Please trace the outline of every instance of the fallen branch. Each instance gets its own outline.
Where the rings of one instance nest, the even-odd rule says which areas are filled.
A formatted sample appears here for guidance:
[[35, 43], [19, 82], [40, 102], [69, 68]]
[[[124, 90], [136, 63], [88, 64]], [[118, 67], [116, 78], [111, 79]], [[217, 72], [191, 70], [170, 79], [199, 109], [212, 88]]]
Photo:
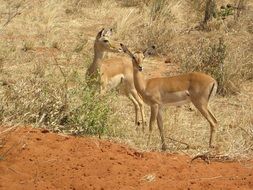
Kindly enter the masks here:
[[21, 14], [21, 12], [18, 12], [19, 6], [16, 10], [16, 11], [12, 16], [9, 10], [8, 17], [7, 21], [3, 24], [2, 28], [3, 28], [8, 25], [11, 21], [11, 20], [15, 18], [16, 16]]
[[196, 178], [191, 178], [191, 180], [211, 180], [220, 178], [224, 178], [225, 177], [221, 175], [219, 176], [210, 177]]
[[170, 137], [165, 137], [172, 141], [182, 144], [186, 145], [186, 149], [189, 149], [190, 147], [190, 145], [184, 142], [177, 140], [174, 139]]
[[208, 151], [207, 153], [201, 154], [196, 156], [191, 159], [191, 163], [195, 160], [199, 158], [206, 162], [208, 164], [210, 164], [211, 161], [222, 162], [231, 162], [236, 161], [228, 156], [220, 155], [211, 155]]
[[240, 179], [248, 177], [248, 175], [236, 176], [226, 176], [218, 175], [220, 176], [208, 177], [204, 177], [194, 178], [190, 178], [190, 180], [212, 180], [221, 178], [226, 179]]
[[7, 26], [13, 19], [19, 15], [21, 15], [22, 9], [23, 10], [28, 6], [23, 6], [23, 7], [21, 10], [21, 4], [20, 4], [15, 7], [15, 11], [13, 12], [11, 12], [10, 7], [8, 13], [7, 12], [8, 16], [8, 17], [6, 21], [2, 26], [0, 29], [0, 32], [2, 32], [3, 28]]

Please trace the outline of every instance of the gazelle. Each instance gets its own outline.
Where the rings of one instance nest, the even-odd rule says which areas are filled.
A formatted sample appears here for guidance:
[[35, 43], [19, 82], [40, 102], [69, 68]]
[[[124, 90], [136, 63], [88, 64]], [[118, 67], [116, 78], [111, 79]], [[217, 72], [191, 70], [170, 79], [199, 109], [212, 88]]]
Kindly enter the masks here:
[[95, 40], [94, 47], [94, 57], [93, 62], [88, 69], [86, 73], [86, 77], [92, 77], [98, 75], [100, 76], [101, 90], [101, 94], [120, 85], [121, 84], [123, 86], [124, 94], [129, 97], [129, 99], [133, 102], [135, 109], [135, 124], [140, 125], [139, 118], [139, 112], [141, 112], [142, 121], [143, 129], [144, 129], [145, 118], [144, 111], [144, 104], [142, 100], [138, 94], [134, 84], [133, 75], [133, 68], [131, 60], [129, 57], [120, 57], [104, 58], [105, 52], [121, 52], [121, 48], [117, 48], [111, 43], [110, 38], [112, 34], [112, 30], [102, 29], [97, 35]]
[[217, 120], [208, 108], [208, 104], [210, 97], [215, 95], [217, 88], [217, 81], [210, 76], [203, 73], [198, 72], [194, 72], [180, 75], [172, 77], [167, 77], [153, 78], [146, 80], [142, 74], [142, 62], [145, 56], [142, 52], [137, 52], [134, 54], [129, 51], [127, 47], [121, 44], [122, 50], [126, 53], [132, 58], [134, 81], [135, 86], [138, 92], [141, 96], [145, 103], [147, 103], [151, 108], [151, 113], [149, 127], [149, 141], [151, 135], [153, 126], [156, 120], [160, 133], [162, 145], [162, 149], [165, 150], [166, 148], [163, 129], [162, 111], [162, 107], [164, 104], [175, 105], [181, 105], [190, 102], [192, 102], [195, 106], [207, 120], [210, 125], [210, 130], [209, 147], [212, 147], [212, 142], [214, 130], [217, 125]]

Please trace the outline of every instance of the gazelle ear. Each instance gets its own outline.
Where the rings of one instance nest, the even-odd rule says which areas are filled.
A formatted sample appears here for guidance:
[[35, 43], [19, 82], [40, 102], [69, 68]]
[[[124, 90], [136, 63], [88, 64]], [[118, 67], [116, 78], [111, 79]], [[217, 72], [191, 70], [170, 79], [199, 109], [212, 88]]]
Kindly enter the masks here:
[[109, 28], [106, 29], [105, 28], [102, 32], [101, 36], [106, 37], [104, 36], [108, 37], [112, 36], [113, 32], [112, 28], [107, 29]]
[[156, 53], [156, 47], [153, 45], [149, 47], [144, 50], [143, 53], [144, 57], [152, 55], [155, 55]]
[[96, 39], [98, 39], [102, 37], [105, 29], [103, 27], [102, 30], [99, 32], [98, 33], [96, 37]]
[[112, 36], [113, 32], [113, 29], [111, 28], [109, 29], [108, 30], [106, 34], [108, 36]]
[[96, 39], [98, 39], [102, 37], [106, 37], [104, 36], [110, 37], [113, 33], [113, 32], [112, 28], [108, 29], [102, 28], [102, 30], [97, 34]]
[[130, 51], [124, 44], [120, 43], [120, 45], [124, 53], [128, 54], [131, 58], [135, 59], [134, 55], [130, 52]]

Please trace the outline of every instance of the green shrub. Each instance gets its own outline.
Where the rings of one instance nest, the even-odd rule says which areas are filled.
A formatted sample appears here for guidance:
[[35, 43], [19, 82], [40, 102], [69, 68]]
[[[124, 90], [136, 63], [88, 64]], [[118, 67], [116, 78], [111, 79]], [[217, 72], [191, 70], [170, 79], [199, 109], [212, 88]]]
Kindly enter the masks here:
[[228, 4], [225, 8], [225, 6], [221, 6], [219, 13], [218, 11], [218, 16], [222, 18], [222, 19], [226, 19], [225, 18], [231, 15], [234, 15], [234, 9], [236, 9], [232, 6]]
[[82, 85], [77, 88], [72, 92], [72, 96], [78, 98], [78, 104], [71, 108], [69, 118], [69, 126], [71, 126], [71, 132], [75, 134], [87, 134], [94, 135], [98, 134], [100, 136], [104, 133], [109, 124], [109, 118], [111, 114], [110, 103], [112, 96], [111, 94], [107, 94], [103, 95], [99, 94], [99, 87], [97, 81], [94, 83], [90, 82], [88, 83], [86, 79], [86, 82], [78, 83]]

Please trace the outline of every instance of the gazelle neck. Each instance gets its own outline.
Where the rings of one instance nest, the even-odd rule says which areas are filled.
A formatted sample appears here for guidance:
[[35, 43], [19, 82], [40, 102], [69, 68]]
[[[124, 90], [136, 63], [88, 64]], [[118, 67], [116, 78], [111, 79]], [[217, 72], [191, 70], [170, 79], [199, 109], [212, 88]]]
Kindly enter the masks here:
[[143, 96], [145, 93], [146, 85], [146, 81], [142, 73], [136, 69], [134, 67], [134, 82], [136, 89], [141, 96]]
[[100, 70], [102, 63], [103, 57], [104, 59], [105, 52], [98, 49], [100, 48], [96, 47], [96, 43], [94, 46], [94, 54], [93, 61], [89, 68], [88, 69], [88, 74], [90, 75], [100, 71]]

